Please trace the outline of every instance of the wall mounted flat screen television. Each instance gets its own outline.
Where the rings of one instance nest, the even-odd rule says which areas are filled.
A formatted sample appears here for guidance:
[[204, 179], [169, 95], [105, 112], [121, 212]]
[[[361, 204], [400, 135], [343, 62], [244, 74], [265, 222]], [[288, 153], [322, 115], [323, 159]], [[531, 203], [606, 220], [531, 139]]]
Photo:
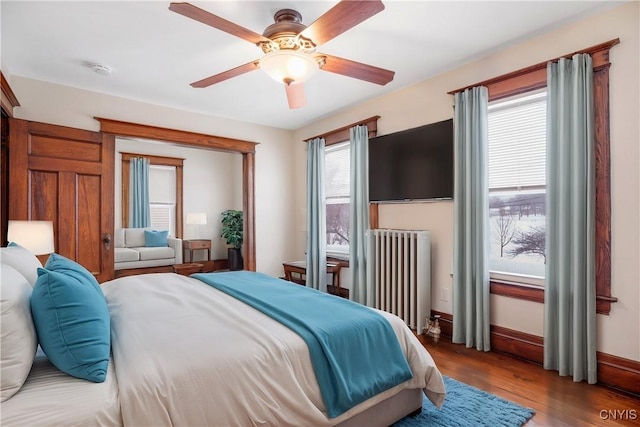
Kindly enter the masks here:
[[369, 139], [369, 198], [371, 202], [393, 202], [453, 199], [454, 162], [453, 119], [439, 122], [386, 135], [376, 137]]

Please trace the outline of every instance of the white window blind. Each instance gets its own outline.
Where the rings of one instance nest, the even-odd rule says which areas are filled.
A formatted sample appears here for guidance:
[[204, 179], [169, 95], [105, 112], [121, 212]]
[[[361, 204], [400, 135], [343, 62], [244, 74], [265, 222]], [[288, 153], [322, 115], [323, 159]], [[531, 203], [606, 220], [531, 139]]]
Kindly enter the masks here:
[[154, 165], [150, 165], [149, 172], [149, 191], [150, 205], [151, 227], [157, 230], [169, 230], [170, 236], [175, 236], [176, 191], [176, 169], [174, 166]]
[[149, 181], [150, 185], [149, 192], [150, 202], [174, 203], [176, 199], [176, 169], [174, 166], [150, 165], [149, 172]]
[[488, 122], [489, 151], [488, 155], [490, 246], [489, 266], [491, 278], [538, 285], [542, 284], [545, 272], [544, 254], [546, 221], [545, 190], [546, 178], [546, 91], [540, 91], [493, 102], [489, 105]]
[[174, 229], [175, 219], [174, 221], [175, 204], [169, 203], [150, 203], [151, 228], [158, 230], [169, 230], [169, 235], [174, 236]]
[[347, 204], [350, 193], [350, 147], [348, 142], [333, 145], [326, 148], [325, 157], [325, 195], [327, 203], [331, 203], [329, 199], [347, 199]]
[[489, 164], [489, 186], [490, 190], [505, 189], [519, 189], [544, 186], [546, 181], [545, 175], [546, 105], [546, 91], [509, 100], [502, 100], [491, 103], [488, 110]]
[[325, 150], [325, 197], [326, 207], [327, 253], [336, 256], [348, 253], [349, 243], [349, 215], [350, 193], [350, 146], [348, 142], [328, 146]]

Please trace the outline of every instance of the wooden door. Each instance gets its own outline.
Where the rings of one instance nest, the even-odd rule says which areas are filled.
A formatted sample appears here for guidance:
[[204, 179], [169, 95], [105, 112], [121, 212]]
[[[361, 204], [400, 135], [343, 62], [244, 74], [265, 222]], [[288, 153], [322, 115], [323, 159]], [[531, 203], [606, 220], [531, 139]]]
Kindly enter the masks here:
[[99, 282], [112, 279], [114, 275], [113, 237], [114, 233], [114, 175], [115, 139], [113, 135], [10, 118], [9, 153], [9, 219], [53, 221], [56, 252], [81, 264], [95, 275]]
[[0, 246], [6, 246], [7, 244], [8, 204], [8, 160], [9, 118], [3, 107], [1, 113], [0, 140]]

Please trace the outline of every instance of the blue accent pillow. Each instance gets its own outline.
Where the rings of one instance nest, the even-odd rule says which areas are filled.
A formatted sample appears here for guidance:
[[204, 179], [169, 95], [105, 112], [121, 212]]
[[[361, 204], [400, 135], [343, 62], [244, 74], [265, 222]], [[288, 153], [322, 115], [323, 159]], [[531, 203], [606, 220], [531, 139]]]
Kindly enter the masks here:
[[145, 247], [168, 247], [168, 230], [157, 231], [155, 230], [144, 230], [145, 242]]
[[75, 261], [74, 261], [56, 253], [52, 253], [47, 260], [44, 267], [46, 270], [58, 272], [72, 276], [79, 280], [86, 281], [96, 288], [102, 295], [102, 291], [98, 282], [94, 275], [83, 266]]
[[75, 377], [95, 382], [105, 382], [110, 354], [110, 316], [106, 300], [99, 285], [93, 275], [80, 265], [57, 254], [52, 254], [46, 265], [52, 269], [38, 268], [38, 277], [31, 296], [31, 310], [40, 345], [52, 364], [62, 371]]

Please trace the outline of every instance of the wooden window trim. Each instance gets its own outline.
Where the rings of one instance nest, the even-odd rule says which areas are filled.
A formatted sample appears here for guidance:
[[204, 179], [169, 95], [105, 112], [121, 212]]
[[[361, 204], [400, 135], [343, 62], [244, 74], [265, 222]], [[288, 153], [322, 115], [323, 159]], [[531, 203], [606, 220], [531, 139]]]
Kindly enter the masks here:
[[[490, 281], [490, 293], [492, 294], [504, 296], [512, 298], [526, 300], [540, 303], [544, 303], [544, 287], [513, 282], [496, 280], [495, 279]], [[605, 302], [617, 302], [618, 298], [600, 295], [596, 295], [596, 307]]]
[[498, 295], [540, 303], [544, 303], [544, 288], [539, 286], [531, 285], [520, 283], [494, 280], [490, 280], [490, 294]]
[[618, 38], [578, 51], [574, 52], [546, 61], [512, 72], [471, 85], [448, 92], [451, 95], [476, 86], [487, 86], [489, 94], [489, 102], [542, 88], [547, 87], [547, 66], [548, 62], [555, 62], [562, 58], [571, 58], [574, 54], [586, 53], [592, 55], [594, 71], [604, 67], [608, 69], [611, 65], [609, 61], [609, 50], [614, 46], [621, 42]]
[[[611, 202], [610, 179], [610, 129], [609, 106], [609, 50], [620, 42], [618, 38], [551, 60], [555, 61], [561, 58], [569, 58], [578, 53], [587, 53], [592, 56], [594, 71], [595, 151], [596, 219], [596, 313], [609, 315], [612, 302], [617, 302], [617, 298], [611, 296]], [[489, 101], [492, 101], [546, 87], [546, 70], [549, 60], [529, 67], [469, 86], [448, 93], [453, 94], [475, 86], [487, 86], [489, 94]], [[539, 302], [544, 302], [544, 290], [520, 284], [491, 281], [491, 292], [499, 295]]]
[[130, 177], [130, 159], [142, 157], [149, 159], [151, 165], [158, 165], [175, 167], [176, 171], [176, 210], [175, 217], [176, 225], [175, 236], [182, 239], [183, 233], [183, 166], [184, 158], [177, 158], [135, 153], [121, 152], [122, 159], [121, 166], [122, 164], [121, 176], [122, 174], [121, 191], [122, 221], [122, 226], [126, 227], [129, 222], [129, 203], [130, 199], [129, 195]]
[[366, 125], [368, 129], [368, 137], [371, 138], [377, 136], [377, 121], [381, 116], [375, 116], [353, 123], [331, 131], [306, 139], [305, 142], [309, 141], [316, 138], [325, 138], [325, 147], [346, 141], [350, 139], [349, 131], [352, 127], [360, 125]]

